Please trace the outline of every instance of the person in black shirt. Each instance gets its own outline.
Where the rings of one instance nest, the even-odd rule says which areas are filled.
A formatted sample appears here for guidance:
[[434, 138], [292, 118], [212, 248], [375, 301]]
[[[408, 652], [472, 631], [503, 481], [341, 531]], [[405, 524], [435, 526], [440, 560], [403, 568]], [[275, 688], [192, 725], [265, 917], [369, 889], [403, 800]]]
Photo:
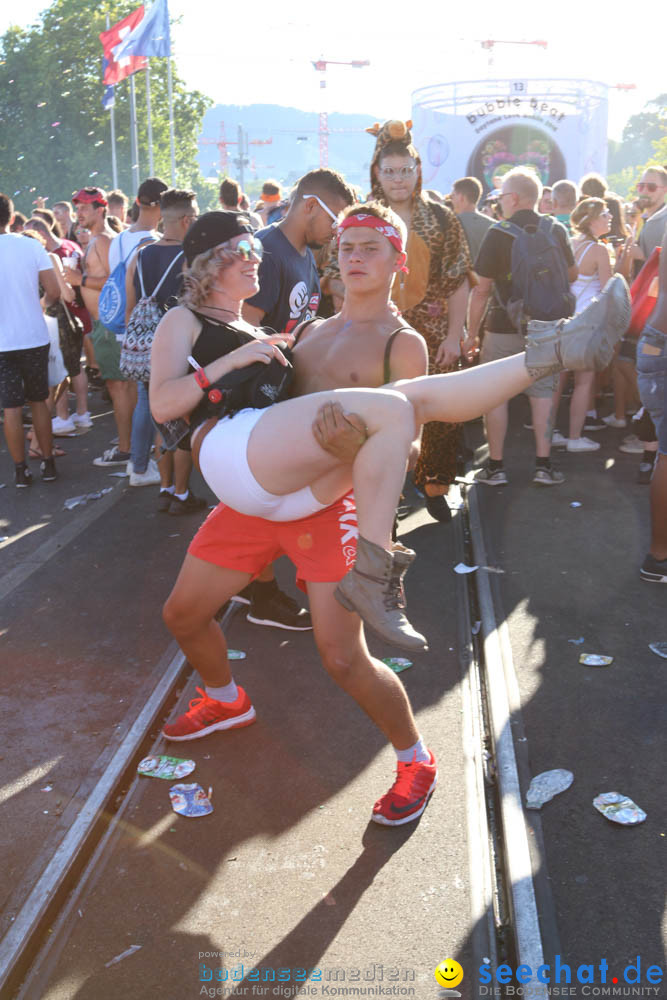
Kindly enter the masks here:
[[[511, 281], [513, 236], [497, 225], [487, 231], [473, 268], [480, 278], [470, 297], [467, 348], [475, 341], [488, 304], [485, 335], [481, 356], [482, 363], [512, 356], [524, 350], [524, 339], [510, 318], [505, 308], [512, 290]], [[563, 475], [551, 467], [552, 401], [555, 377], [549, 376], [533, 384], [525, 390], [530, 402], [536, 450], [536, 467], [533, 479], [535, 485], [557, 485], [564, 481]], [[534, 211], [541, 194], [541, 184], [533, 172], [524, 168], [516, 168], [506, 174], [499, 199], [503, 217], [521, 228], [536, 227], [541, 217]], [[506, 402], [484, 414], [490, 456], [488, 463], [477, 475], [477, 481], [490, 486], [502, 486], [508, 482], [503, 465], [503, 451], [508, 422], [508, 406]], [[578, 273], [565, 227], [554, 221], [552, 233], [562, 248], [570, 283], [575, 280]]]

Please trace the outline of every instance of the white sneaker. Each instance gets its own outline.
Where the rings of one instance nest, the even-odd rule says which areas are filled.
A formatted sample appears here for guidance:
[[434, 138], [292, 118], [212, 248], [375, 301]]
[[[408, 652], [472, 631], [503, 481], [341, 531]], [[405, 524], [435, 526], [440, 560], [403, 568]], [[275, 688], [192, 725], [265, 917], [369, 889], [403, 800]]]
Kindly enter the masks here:
[[136, 473], [132, 470], [129, 475], [129, 485], [138, 487], [141, 486], [160, 485], [161, 479], [159, 469], [154, 461], [150, 460], [145, 473]]
[[568, 439], [562, 435], [560, 431], [554, 429], [552, 436], [552, 442], [551, 440], [552, 447], [558, 447], [563, 448], [567, 447]]
[[52, 418], [52, 434], [55, 436], [72, 436], [76, 435], [76, 427], [71, 417], [70, 417], [65, 420], [57, 416]]
[[642, 442], [637, 438], [632, 439], [625, 441], [619, 446], [619, 450], [624, 453], [631, 454], [643, 454], [644, 446]]
[[600, 444], [584, 436], [574, 439], [568, 439], [567, 444], [567, 452], [590, 452], [599, 450], [601, 446]]
[[614, 413], [609, 415], [602, 418], [602, 419], [607, 426], [620, 429], [627, 427], [627, 422], [625, 419], [616, 417]]
[[75, 412], [71, 415], [71, 419], [75, 426], [75, 427], [88, 429], [93, 427], [93, 421], [90, 412], [86, 411], [85, 413], [80, 415]]

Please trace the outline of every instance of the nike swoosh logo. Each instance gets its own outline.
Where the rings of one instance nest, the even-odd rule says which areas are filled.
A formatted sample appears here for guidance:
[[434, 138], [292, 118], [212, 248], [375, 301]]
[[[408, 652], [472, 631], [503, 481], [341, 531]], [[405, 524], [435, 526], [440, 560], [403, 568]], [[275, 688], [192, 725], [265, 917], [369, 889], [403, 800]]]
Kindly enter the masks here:
[[404, 807], [398, 807], [392, 803], [391, 807], [391, 811], [397, 813], [404, 813], [409, 811], [417, 806], [426, 799], [427, 795], [425, 795]]

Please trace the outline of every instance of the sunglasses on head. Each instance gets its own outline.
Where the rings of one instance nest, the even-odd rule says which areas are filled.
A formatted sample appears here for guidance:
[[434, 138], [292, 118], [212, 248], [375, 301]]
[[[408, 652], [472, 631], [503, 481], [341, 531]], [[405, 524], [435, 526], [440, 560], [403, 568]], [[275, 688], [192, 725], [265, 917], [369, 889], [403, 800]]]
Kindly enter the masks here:
[[637, 190], [640, 192], [646, 190], [650, 193], [654, 193], [658, 188], [663, 186], [653, 182], [639, 182], [637, 185]]

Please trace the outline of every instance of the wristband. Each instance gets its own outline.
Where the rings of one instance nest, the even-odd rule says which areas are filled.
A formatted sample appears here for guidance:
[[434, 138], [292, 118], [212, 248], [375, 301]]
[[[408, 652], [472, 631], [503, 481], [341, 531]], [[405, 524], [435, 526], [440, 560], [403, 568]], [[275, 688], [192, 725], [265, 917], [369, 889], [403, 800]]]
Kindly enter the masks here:
[[210, 386], [210, 382], [208, 379], [204, 370], [192, 356], [188, 356], [187, 361], [194, 369], [194, 373], [195, 379], [200, 388], [204, 391]]

